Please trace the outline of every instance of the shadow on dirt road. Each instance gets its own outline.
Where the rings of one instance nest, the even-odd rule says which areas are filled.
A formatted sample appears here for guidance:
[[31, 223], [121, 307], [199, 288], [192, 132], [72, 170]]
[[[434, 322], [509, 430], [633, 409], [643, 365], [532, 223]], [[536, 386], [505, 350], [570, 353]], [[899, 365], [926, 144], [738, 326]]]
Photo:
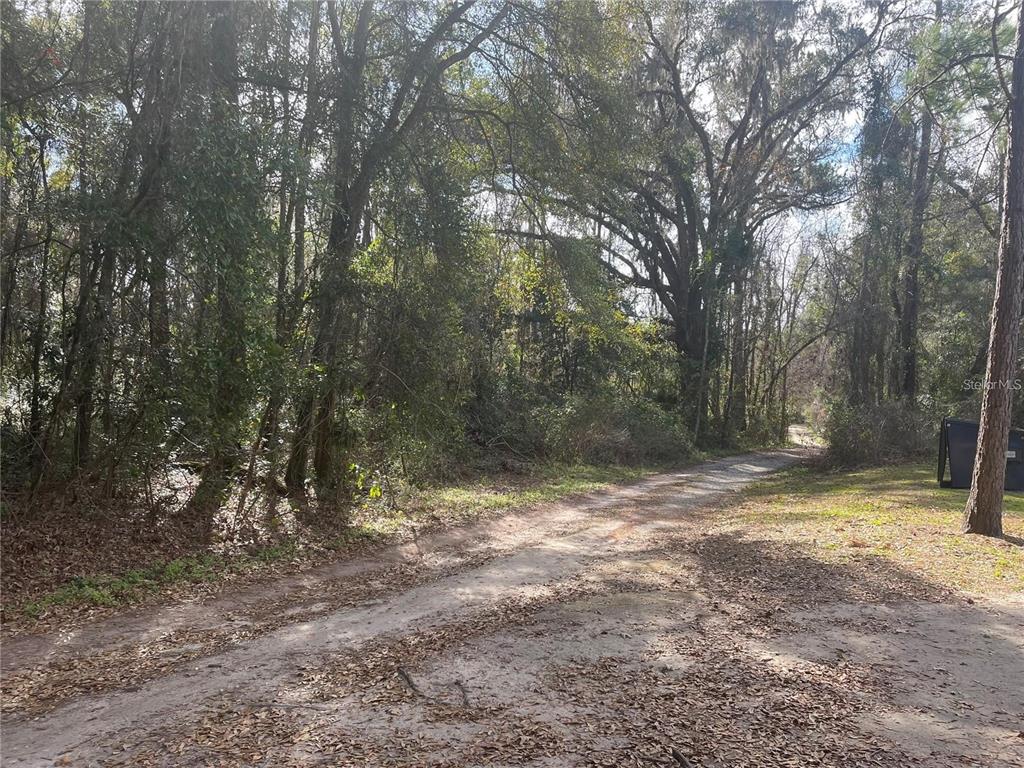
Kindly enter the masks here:
[[86, 628], [76, 637], [26, 641], [4, 665], [9, 713], [2, 724], [6, 765], [544, 765], [671, 765], [673, 747], [697, 765], [844, 764], [1012, 765], [1024, 755], [1012, 725], [1024, 710], [1019, 687], [1024, 623], [1019, 606], [971, 605], [897, 568], [826, 565], [800, 549], [758, 539], [751, 531], [719, 528], [714, 512], [740, 488], [807, 455], [802, 449], [731, 457], [659, 476], [606, 493], [535, 509], [385, 551], [378, 558], [337, 564], [198, 606], [182, 606]]

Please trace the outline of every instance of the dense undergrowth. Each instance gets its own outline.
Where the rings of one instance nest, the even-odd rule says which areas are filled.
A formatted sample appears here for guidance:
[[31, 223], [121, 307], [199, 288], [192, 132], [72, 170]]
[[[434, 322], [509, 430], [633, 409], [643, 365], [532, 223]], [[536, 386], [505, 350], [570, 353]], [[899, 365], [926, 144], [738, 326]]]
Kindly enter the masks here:
[[921, 458], [930, 451], [934, 451], [941, 417], [938, 413], [908, 408], [903, 402], [887, 402], [852, 407], [843, 401], [830, 404], [820, 429], [827, 447], [826, 458], [831, 467], [852, 468], [875, 464], [883, 464]]

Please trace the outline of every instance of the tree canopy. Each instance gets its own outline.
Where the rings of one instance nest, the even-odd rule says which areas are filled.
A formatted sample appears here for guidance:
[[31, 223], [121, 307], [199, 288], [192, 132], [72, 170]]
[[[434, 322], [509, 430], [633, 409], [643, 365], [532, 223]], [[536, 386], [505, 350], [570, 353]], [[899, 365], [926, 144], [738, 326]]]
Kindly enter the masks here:
[[919, 445], [939, 412], [977, 415], [986, 356], [1007, 138], [1008, 65], [1015, 18], [982, 2], [613, 2], [589, 3], [241, 0], [204, 3], [3, 0], [2, 338], [4, 488], [31, 508], [41, 493], [123, 499], [210, 536], [218, 511], [300, 497], [334, 509], [395, 479], [431, 479], [495, 461], [655, 462], [683, 459], [698, 447], [776, 443], [794, 418], [814, 419], [829, 433], [838, 461], [854, 462]]

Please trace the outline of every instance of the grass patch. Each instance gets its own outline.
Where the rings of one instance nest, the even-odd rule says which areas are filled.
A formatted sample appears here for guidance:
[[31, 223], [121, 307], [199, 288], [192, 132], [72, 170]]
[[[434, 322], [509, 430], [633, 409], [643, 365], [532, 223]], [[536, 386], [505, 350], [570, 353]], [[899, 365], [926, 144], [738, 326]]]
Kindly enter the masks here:
[[635, 467], [550, 464], [540, 466], [527, 477], [510, 477], [506, 483], [485, 480], [476, 483], [418, 490], [405, 502], [409, 514], [416, 516], [425, 511], [436, 514], [441, 513], [459, 519], [471, 518], [503, 508], [523, 506], [557, 500], [569, 496], [603, 490], [614, 484], [636, 480], [659, 469], [658, 467]]
[[910, 464], [836, 473], [805, 466], [782, 473], [747, 489], [735, 514], [738, 520], [783, 540], [797, 541], [819, 551], [825, 558], [838, 561], [875, 557], [884, 558], [936, 583], [970, 592], [992, 594], [1024, 591], [1024, 547], [1019, 545], [1024, 535], [1024, 494], [1006, 494], [1004, 506], [1004, 540], [959, 534], [961, 518], [968, 491], [938, 487], [932, 465]]
[[117, 575], [103, 574], [75, 578], [55, 590], [23, 605], [22, 610], [29, 617], [36, 618], [51, 609], [62, 606], [114, 606], [136, 602], [148, 595], [169, 587], [215, 582], [230, 574], [243, 573], [265, 565], [296, 557], [299, 550], [292, 542], [263, 548], [251, 553], [228, 556], [208, 553], [178, 558], [143, 568], [133, 569]]
[[32, 617], [37, 617], [51, 607], [75, 605], [111, 606], [136, 600], [142, 596], [164, 587], [177, 584], [213, 581], [226, 565], [225, 559], [215, 555], [200, 555], [180, 558], [146, 568], [131, 570], [116, 576], [104, 574], [87, 577], [77, 577], [55, 590], [38, 599], [25, 604], [24, 612]]

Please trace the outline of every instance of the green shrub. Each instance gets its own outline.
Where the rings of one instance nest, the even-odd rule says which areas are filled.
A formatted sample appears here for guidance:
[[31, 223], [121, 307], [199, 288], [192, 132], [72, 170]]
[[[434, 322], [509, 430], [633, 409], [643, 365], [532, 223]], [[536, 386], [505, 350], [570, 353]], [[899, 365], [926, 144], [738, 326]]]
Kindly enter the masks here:
[[692, 438], [679, 417], [650, 402], [605, 395], [572, 397], [559, 407], [549, 406], [535, 413], [536, 420], [545, 422], [544, 451], [546, 457], [562, 461], [602, 464], [630, 464], [657, 463], [687, 458], [694, 453]]
[[937, 420], [932, 414], [910, 409], [905, 403], [891, 402], [874, 405], [852, 406], [845, 402], [837, 401], [829, 404], [823, 431], [828, 446], [826, 457], [831, 466], [852, 467], [870, 464], [883, 464], [925, 455], [931, 450], [936, 438]]

